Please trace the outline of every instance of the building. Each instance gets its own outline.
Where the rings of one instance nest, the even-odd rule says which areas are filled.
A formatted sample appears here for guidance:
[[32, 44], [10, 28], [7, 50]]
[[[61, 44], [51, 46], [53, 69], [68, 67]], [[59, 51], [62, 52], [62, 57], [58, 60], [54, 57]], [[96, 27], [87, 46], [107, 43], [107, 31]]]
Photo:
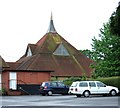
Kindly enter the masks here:
[[54, 72], [50, 74], [52, 75], [50, 76], [60, 78], [75, 76], [81, 76], [85, 75], [88, 77], [90, 77], [93, 70], [93, 69], [90, 68], [90, 64], [94, 63], [93, 62], [92, 60], [88, 58], [79, 51], [68, 42], [61, 36], [58, 34], [54, 26], [53, 20], [51, 14], [51, 18], [49, 28], [46, 34], [35, 44], [28, 44], [25, 54], [15, 63], [21, 63], [21, 65], [19, 67], [20, 70], [26, 69], [28, 70], [33, 69], [33, 66], [35, 69], [48, 70], [54, 70]]
[[7, 64], [8, 68], [3, 69], [2, 79], [2, 83], [5, 83], [4, 88], [7, 88], [8, 93], [11, 94], [10, 90], [15, 93], [17, 90], [18, 95], [18, 87], [22, 88], [23, 90], [23, 87], [27, 87], [27, 85], [37, 85], [44, 81], [50, 80], [51, 78], [55, 78], [59, 80], [62, 79], [69, 77], [80, 77], [85, 76], [90, 77], [93, 70], [93, 69], [90, 68], [90, 66], [93, 62], [92, 60], [88, 58], [79, 51], [68, 42], [61, 36], [58, 34], [54, 26], [52, 15], [51, 16], [48, 32], [35, 44], [28, 44], [25, 54], [17, 61], [13, 63], [7, 62], [8, 66]]
[[20, 65], [20, 63], [12, 62], [5, 62], [1, 57], [0, 67], [1, 71], [0, 72], [0, 89], [2, 88], [4, 91], [4, 88], [6, 93], [3, 94], [11, 95], [15, 95], [30, 94], [39, 94], [39, 89], [41, 82], [45, 81], [49, 81], [51, 77], [51, 74], [50, 73], [54, 71], [50, 70], [40, 70], [36, 69], [32, 70], [27, 70], [23, 69], [23, 70], [18, 69], [18, 68]]

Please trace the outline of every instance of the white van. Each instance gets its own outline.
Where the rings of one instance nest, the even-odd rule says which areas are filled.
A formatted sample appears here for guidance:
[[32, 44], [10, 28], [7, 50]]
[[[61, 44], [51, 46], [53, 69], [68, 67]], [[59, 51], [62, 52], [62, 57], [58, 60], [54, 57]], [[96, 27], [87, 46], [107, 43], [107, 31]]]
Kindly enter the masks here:
[[75, 81], [77, 82], [73, 82], [69, 89], [68, 93], [71, 94], [73, 94], [77, 96], [78, 97], [82, 96], [83, 94], [84, 97], [88, 97], [93, 94], [96, 94], [94, 95], [99, 94], [103, 94], [104, 95], [109, 94], [113, 96], [117, 95], [119, 91], [117, 87], [109, 86], [108, 86], [103, 83], [99, 81]]

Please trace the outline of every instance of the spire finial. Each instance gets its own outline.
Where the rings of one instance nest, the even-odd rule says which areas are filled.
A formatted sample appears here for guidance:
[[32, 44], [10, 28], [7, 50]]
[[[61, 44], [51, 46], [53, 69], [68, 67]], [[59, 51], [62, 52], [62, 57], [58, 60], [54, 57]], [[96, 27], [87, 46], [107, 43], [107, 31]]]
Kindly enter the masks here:
[[49, 27], [47, 32], [50, 33], [48, 32], [56, 33], [56, 32], [53, 21], [53, 16], [51, 11], [51, 15]]
[[53, 20], [52, 11], [51, 13], [51, 20]]

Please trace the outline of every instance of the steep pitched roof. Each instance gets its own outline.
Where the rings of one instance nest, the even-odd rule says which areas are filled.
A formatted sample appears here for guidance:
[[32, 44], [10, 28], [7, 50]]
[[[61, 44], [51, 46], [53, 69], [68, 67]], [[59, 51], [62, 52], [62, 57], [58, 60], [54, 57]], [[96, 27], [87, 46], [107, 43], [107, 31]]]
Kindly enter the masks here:
[[16, 63], [17, 63], [21, 64], [17, 67], [17, 70], [53, 70], [52, 76], [81, 76], [84, 74], [85, 74], [89, 77], [91, 75], [92, 69], [90, 68], [90, 64], [94, 63], [93, 62], [92, 60], [88, 58], [79, 51], [68, 42], [61, 36], [56, 32], [53, 22], [52, 15], [51, 18], [49, 28], [47, 33], [35, 44], [28, 44], [27, 49], [25, 53]]
[[[27, 57], [26, 52], [24, 56], [16, 62], [21, 63], [21, 65], [16, 69], [21, 70], [54, 70], [54, 73], [52, 73], [52, 76], [82, 76], [84, 73], [88, 75], [86, 76], [90, 76], [92, 69], [90, 68], [90, 64], [94, 62], [88, 58], [80, 52], [69, 43], [57, 33], [47, 33], [47, 34], [35, 44], [31, 44], [30, 49], [31, 47], [32, 53], [34, 55]], [[68, 56], [60, 55], [55, 55], [54, 53], [55, 51], [59, 46], [61, 44], [65, 47], [69, 54]], [[33, 48], [35, 49], [32, 49]]]

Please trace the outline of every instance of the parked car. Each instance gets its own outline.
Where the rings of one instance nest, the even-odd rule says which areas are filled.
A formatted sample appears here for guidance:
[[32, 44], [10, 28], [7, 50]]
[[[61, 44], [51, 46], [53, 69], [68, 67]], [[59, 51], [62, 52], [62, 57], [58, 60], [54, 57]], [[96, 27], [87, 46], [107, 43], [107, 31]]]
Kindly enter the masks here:
[[47, 95], [58, 94], [62, 94], [63, 95], [68, 94], [69, 87], [64, 84], [63, 82], [57, 81], [50, 81], [48, 82], [43, 82], [40, 87], [40, 94], [44, 95], [42, 96]]
[[113, 96], [117, 95], [119, 91], [117, 87], [109, 86], [108, 86], [103, 83], [99, 81], [75, 81], [77, 82], [73, 82], [69, 89], [68, 93], [71, 94], [73, 94], [77, 96], [78, 97], [82, 96], [83, 94], [84, 97], [88, 97], [93, 94], [100, 94], [105, 95], [109, 94]]

